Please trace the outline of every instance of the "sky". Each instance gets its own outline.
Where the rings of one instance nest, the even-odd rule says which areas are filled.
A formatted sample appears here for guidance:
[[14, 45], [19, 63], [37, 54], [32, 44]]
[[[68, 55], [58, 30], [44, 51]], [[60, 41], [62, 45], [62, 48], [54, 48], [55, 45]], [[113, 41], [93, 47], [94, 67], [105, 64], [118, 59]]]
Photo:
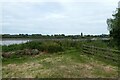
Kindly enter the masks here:
[[74, 35], [78, 35], [82, 32], [84, 34], [89, 34], [93, 35], [102, 34], [109, 34], [109, 32], [107, 28], [107, 24], [106, 21], [108, 18], [112, 18], [112, 15], [115, 11], [118, 6], [118, 1], [120, 0], [1, 0], [0, 13], [1, 14], [0, 18], [1, 32], [3, 34], [46, 34], [50, 34], [48, 35], [55, 34], [59, 34]]

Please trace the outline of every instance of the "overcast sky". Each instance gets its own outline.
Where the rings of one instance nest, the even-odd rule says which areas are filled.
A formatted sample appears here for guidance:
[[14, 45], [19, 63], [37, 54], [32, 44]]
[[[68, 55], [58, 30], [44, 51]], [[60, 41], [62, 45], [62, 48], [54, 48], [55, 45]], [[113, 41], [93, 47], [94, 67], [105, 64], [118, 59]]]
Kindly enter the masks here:
[[1, 20], [2, 28], [2, 33], [4, 33], [17, 34], [22, 33], [27, 34], [25, 33], [31, 34], [35, 33], [42, 34], [79, 34], [82, 32], [85, 34], [108, 34], [107, 26], [106, 21], [109, 18], [113, 16], [111, 16], [118, 6], [118, 1], [120, 0], [47, 0], [12, 0], [6, 1], [8, 0], [4, 0], [0, 2], [2, 2], [2, 6], [0, 6], [1, 10], [0, 14], [2, 14]]

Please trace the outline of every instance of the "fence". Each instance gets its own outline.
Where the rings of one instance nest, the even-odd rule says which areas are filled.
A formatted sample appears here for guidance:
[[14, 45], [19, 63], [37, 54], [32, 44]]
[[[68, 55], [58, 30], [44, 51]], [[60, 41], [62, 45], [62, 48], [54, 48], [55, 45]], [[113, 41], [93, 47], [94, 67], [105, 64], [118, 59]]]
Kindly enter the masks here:
[[91, 46], [83, 45], [83, 52], [87, 54], [99, 57], [99, 58], [108, 60], [113, 62], [118, 63], [119, 59], [120, 51], [116, 50], [114, 50], [102, 48]]

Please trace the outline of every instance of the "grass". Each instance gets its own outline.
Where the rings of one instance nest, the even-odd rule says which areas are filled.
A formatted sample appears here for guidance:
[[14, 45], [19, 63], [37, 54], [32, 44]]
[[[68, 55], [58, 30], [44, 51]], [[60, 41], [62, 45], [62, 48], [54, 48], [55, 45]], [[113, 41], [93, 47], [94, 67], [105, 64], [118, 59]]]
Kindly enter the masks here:
[[[111, 78], [115, 77], [114, 78], [118, 76], [118, 66], [111, 63], [111, 61], [106, 61], [94, 56], [86, 55], [86, 54], [82, 52], [82, 45], [85, 44], [87, 45], [105, 48], [111, 48], [113, 47], [109, 47], [109, 43], [108, 42], [98, 41], [92, 42], [94, 41], [82, 41], [84, 42], [76, 41], [72, 41], [65, 40], [61, 41], [38, 41], [40, 42], [35, 41], [29, 42], [22, 44], [17, 44], [6, 46], [2, 46], [3, 55], [5, 53], [14, 53], [13, 57], [7, 58], [3, 57], [2, 60], [2, 74], [3, 78], [82, 78], [80, 77], [85, 78], [85, 77], [92, 78], [97, 78], [99, 77], [104, 78], [108, 77]], [[24, 55], [26, 54], [16, 56], [15, 53], [18, 53], [19, 50], [25, 50], [23, 49], [27, 49], [28, 52], [30, 52], [29, 50], [35, 49], [39, 50], [39, 54], [35, 55]]]
[[42, 41], [32, 41], [30, 42], [29, 42], [21, 44], [16, 44], [5, 46], [7, 45], [2, 46], [2, 51], [5, 52], [13, 51], [27, 49], [38, 49], [40, 51], [45, 51], [51, 53], [61, 51], [63, 51], [63, 49], [58, 43], [51, 41], [46, 41], [48, 42], [44, 41], [40, 42]]
[[28, 57], [24, 56], [23, 58], [17, 59], [9, 59], [3, 60], [3, 64], [2, 73], [3, 78], [21, 78], [19, 77], [28, 78], [74, 78], [87, 77], [91, 78], [96, 77], [103, 77], [101, 78], [108, 77], [117, 77], [118, 73], [117, 72], [117, 66], [115, 66], [109, 65], [103, 62], [95, 60], [94, 58], [91, 58], [85, 55], [83, 55], [82, 56], [81, 51], [76, 50], [75, 48], [72, 48], [63, 52], [58, 52], [53, 54], [49, 54], [37, 55]]

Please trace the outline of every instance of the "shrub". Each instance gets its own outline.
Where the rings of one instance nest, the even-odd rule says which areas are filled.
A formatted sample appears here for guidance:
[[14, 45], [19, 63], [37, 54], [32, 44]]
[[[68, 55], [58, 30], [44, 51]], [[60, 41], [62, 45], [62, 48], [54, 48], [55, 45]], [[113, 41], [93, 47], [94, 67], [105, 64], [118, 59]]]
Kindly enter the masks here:
[[41, 45], [43, 45], [42, 48], [45, 52], [47, 52], [51, 53], [63, 51], [62, 45], [61, 47], [58, 43], [54, 42], [45, 42]]

